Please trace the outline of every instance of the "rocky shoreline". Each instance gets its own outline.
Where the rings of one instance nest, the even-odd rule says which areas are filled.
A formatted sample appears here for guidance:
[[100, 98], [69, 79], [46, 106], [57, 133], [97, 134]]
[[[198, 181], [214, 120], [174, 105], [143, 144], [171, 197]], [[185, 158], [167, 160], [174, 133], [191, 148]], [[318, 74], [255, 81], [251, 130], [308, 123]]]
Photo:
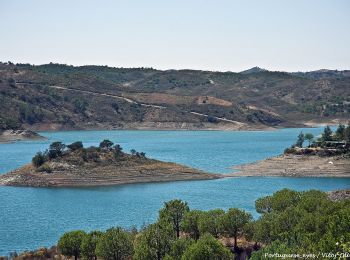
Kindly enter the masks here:
[[284, 177], [350, 177], [350, 161], [349, 157], [343, 156], [324, 156], [324, 157], [316, 155], [303, 155], [286, 154], [252, 163], [232, 167], [233, 169], [239, 171], [231, 174], [236, 177], [251, 177], [258, 176], [263, 177], [267, 176]]

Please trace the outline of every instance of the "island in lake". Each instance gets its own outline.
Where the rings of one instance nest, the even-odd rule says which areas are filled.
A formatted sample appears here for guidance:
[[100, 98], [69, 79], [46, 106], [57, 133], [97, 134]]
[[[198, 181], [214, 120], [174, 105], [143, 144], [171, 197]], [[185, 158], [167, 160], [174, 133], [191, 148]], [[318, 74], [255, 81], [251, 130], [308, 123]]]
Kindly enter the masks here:
[[[321, 136], [315, 139], [313, 135], [309, 133], [304, 134], [301, 132], [298, 137], [296, 143], [289, 148], [285, 149], [284, 154], [279, 156], [270, 158], [257, 162], [241, 165], [233, 168], [239, 171], [234, 176], [244, 176], [248, 177], [257, 176], [269, 176], [292, 177], [350, 177], [350, 124], [346, 127], [340, 124], [334, 133], [328, 125]], [[304, 141], [308, 141], [308, 147], [303, 147]]]
[[73, 187], [74, 186], [90, 186], [113, 185], [133, 183], [158, 182], [188, 180], [201, 180], [222, 178], [224, 176], [217, 174], [212, 174], [174, 163], [161, 161], [147, 158], [145, 153], [132, 150], [130, 154], [123, 152], [121, 146], [108, 140], [103, 140], [98, 147], [93, 147], [84, 148], [82, 142], [76, 142], [66, 146], [66, 145], [60, 142], [55, 142], [50, 145], [49, 149], [44, 152], [38, 152], [33, 158], [31, 163], [4, 175], [0, 175], [0, 185], [17, 186], [31, 186], [36, 187], [59, 186]]

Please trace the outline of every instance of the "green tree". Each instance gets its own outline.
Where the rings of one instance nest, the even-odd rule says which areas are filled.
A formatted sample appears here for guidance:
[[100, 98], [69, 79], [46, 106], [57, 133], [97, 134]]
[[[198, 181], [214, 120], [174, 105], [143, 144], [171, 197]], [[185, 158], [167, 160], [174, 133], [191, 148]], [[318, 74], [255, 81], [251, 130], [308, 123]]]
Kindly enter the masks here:
[[189, 238], [181, 238], [174, 241], [168, 254], [167, 254], [165, 259], [172, 260], [181, 260], [182, 257], [185, 251], [195, 242], [193, 239]]
[[303, 147], [304, 140], [304, 136], [303, 132], [300, 132], [300, 134], [298, 136], [295, 146], [299, 147]]
[[172, 226], [168, 222], [162, 221], [158, 221], [158, 222], [149, 226], [141, 233], [140, 237], [137, 238], [135, 248], [135, 253], [133, 259], [136, 260], [143, 260], [154, 259], [161, 260], [166, 254], [170, 252], [173, 241], [175, 241], [175, 237]]
[[231, 252], [222, 244], [219, 241], [209, 234], [205, 234], [195, 243], [188, 247], [188, 248], [184, 253], [182, 257], [182, 260], [228, 260], [233, 259], [233, 256]]
[[77, 260], [81, 255], [81, 244], [86, 234], [84, 231], [78, 230], [77, 231], [73, 231], [65, 233], [59, 240], [58, 243], [58, 247], [62, 254], [69, 257], [74, 256], [75, 260]]
[[177, 199], [166, 202], [165, 201], [164, 208], [160, 210], [159, 215], [160, 219], [167, 221], [172, 224], [173, 228], [176, 233], [176, 236], [179, 237], [180, 233], [180, 226], [186, 212], [190, 211], [189, 210], [187, 203]]
[[350, 122], [344, 131], [344, 140], [348, 142], [350, 142]]
[[234, 247], [237, 248], [237, 237], [243, 234], [243, 229], [246, 224], [251, 221], [252, 217], [251, 215], [243, 210], [242, 210], [235, 208], [230, 208], [221, 218], [221, 223], [223, 231], [229, 235], [230, 236], [234, 237]]
[[81, 141], [77, 141], [77, 142], [72, 143], [66, 146], [71, 150], [72, 151], [78, 150], [83, 148], [83, 143]]
[[96, 247], [98, 240], [103, 233], [99, 231], [93, 231], [89, 233], [83, 238], [81, 245], [81, 253], [84, 259], [91, 260], [97, 260], [96, 252]]
[[328, 141], [332, 141], [332, 133], [333, 133], [330, 127], [328, 126], [327, 125], [324, 129], [324, 132], [322, 134], [322, 141], [324, 142]]
[[305, 138], [308, 142], [309, 143], [308, 146], [310, 147], [312, 140], [313, 142], [314, 135], [311, 133], [306, 133], [304, 137], [305, 137]]
[[343, 124], [339, 124], [337, 129], [336, 130], [335, 135], [335, 139], [339, 141], [345, 140], [345, 132], [346, 128]]
[[57, 141], [52, 143], [51, 143], [49, 147], [48, 154], [50, 159], [52, 159], [58, 157], [62, 155], [64, 150], [66, 146], [61, 142]]
[[133, 253], [133, 244], [132, 235], [128, 232], [119, 227], [109, 229], [99, 237], [96, 247], [96, 255], [106, 260], [119, 260], [130, 259]]
[[131, 149], [130, 152], [133, 156], [134, 155], [137, 153], [135, 149]]
[[210, 210], [201, 214], [198, 221], [198, 226], [200, 234], [208, 233], [212, 235], [216, 238], [218, 238], [221, 231], [220, 222], [221, 217], [225, 214], [224, 210], [220, 209], [213, 209], [215, 210]]
[[199, 219], [201, 215], [203, 212], [199, 210], [192, 210], [185, 213], [181, 226], [182, 231], [183, 231], [189, 234], [193, 239], [198, 240], [200, 233], [198, 225]]
[[46, 160], [46, 156], [41, 152], [37, 152], [35, 156], [32, 159], [32, 164], [37, 168], [44, 164]]
[[265, 196], [267, 197], [260, 198], [255, 201], [255, 207], [257, 212], [261, 214], [266, 213], [268, 213], [272, 211], [272, 200], [271, 196]]
[[111, 149], [113, 145], [113, 142], [107, 139], [103, 140], [99, 145], [99, 147], [102, 149]]

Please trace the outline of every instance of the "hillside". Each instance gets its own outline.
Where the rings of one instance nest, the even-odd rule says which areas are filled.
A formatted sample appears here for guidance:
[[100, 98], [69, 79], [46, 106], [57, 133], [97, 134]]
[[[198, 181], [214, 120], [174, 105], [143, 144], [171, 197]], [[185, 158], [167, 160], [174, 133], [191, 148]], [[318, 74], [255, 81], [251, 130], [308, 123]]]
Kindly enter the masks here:
[[84, 148], [81, 142], [76, 142], [67, 146], [59, 142], [55, 142], [51, 144], [49, 149], [44, 153], [39, 153], [33, 158], [33, 162], [9, 173], [0, 176], [0, 185], [17, 186], [31, 186], [35, 187], [60, 186], [71, 187], [76, 186], [102, 186], [134, 183], [155, 182], [175, 181], [186, 180], [201, 180], [222, 178], [223, 176], [216, 174], [211, 174], [175, 163], [165, 162], [147, 158], [145, 154], [134, 151], [130, 154], [123, 152], [121, 147], [118, 145], [113, 146], [113, 143], [108, 140], [104, 140], [99, 147], [92, 147]]
[[105, 66], [85, 66], [77, 67], [55, 64], [36, 66], [25, 64], [0, 63], [0, 122], [4, 125], [10, 125], [36, 130], [71, 129], [247, 129], [265, 129], [271, 127], [300, 126], [306, 123], [329, 123], [337, 119], [348, 120], [350, 107], [350, 71], [324, 71], [301, 73], [272, 72], [259, 68], [255, 68], [240, 73], [185, 70], [172, 70], [162, 71], [149, 68], [113, 68]]

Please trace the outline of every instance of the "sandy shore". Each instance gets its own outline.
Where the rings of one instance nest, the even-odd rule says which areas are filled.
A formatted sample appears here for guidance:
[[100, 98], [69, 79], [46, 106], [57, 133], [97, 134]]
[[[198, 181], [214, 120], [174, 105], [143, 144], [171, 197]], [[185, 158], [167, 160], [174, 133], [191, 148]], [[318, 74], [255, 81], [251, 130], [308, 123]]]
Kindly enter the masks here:
[[293, 177], [350, 177], [350, 158], [334, 157], [322, 157], [314, 155], [283, 155], [256, 162], [242, 165], [232, 168], [239, 171], [231, 174], [237, 177], [247, 176], [245, 177], [260, 176], [270, 176]]

